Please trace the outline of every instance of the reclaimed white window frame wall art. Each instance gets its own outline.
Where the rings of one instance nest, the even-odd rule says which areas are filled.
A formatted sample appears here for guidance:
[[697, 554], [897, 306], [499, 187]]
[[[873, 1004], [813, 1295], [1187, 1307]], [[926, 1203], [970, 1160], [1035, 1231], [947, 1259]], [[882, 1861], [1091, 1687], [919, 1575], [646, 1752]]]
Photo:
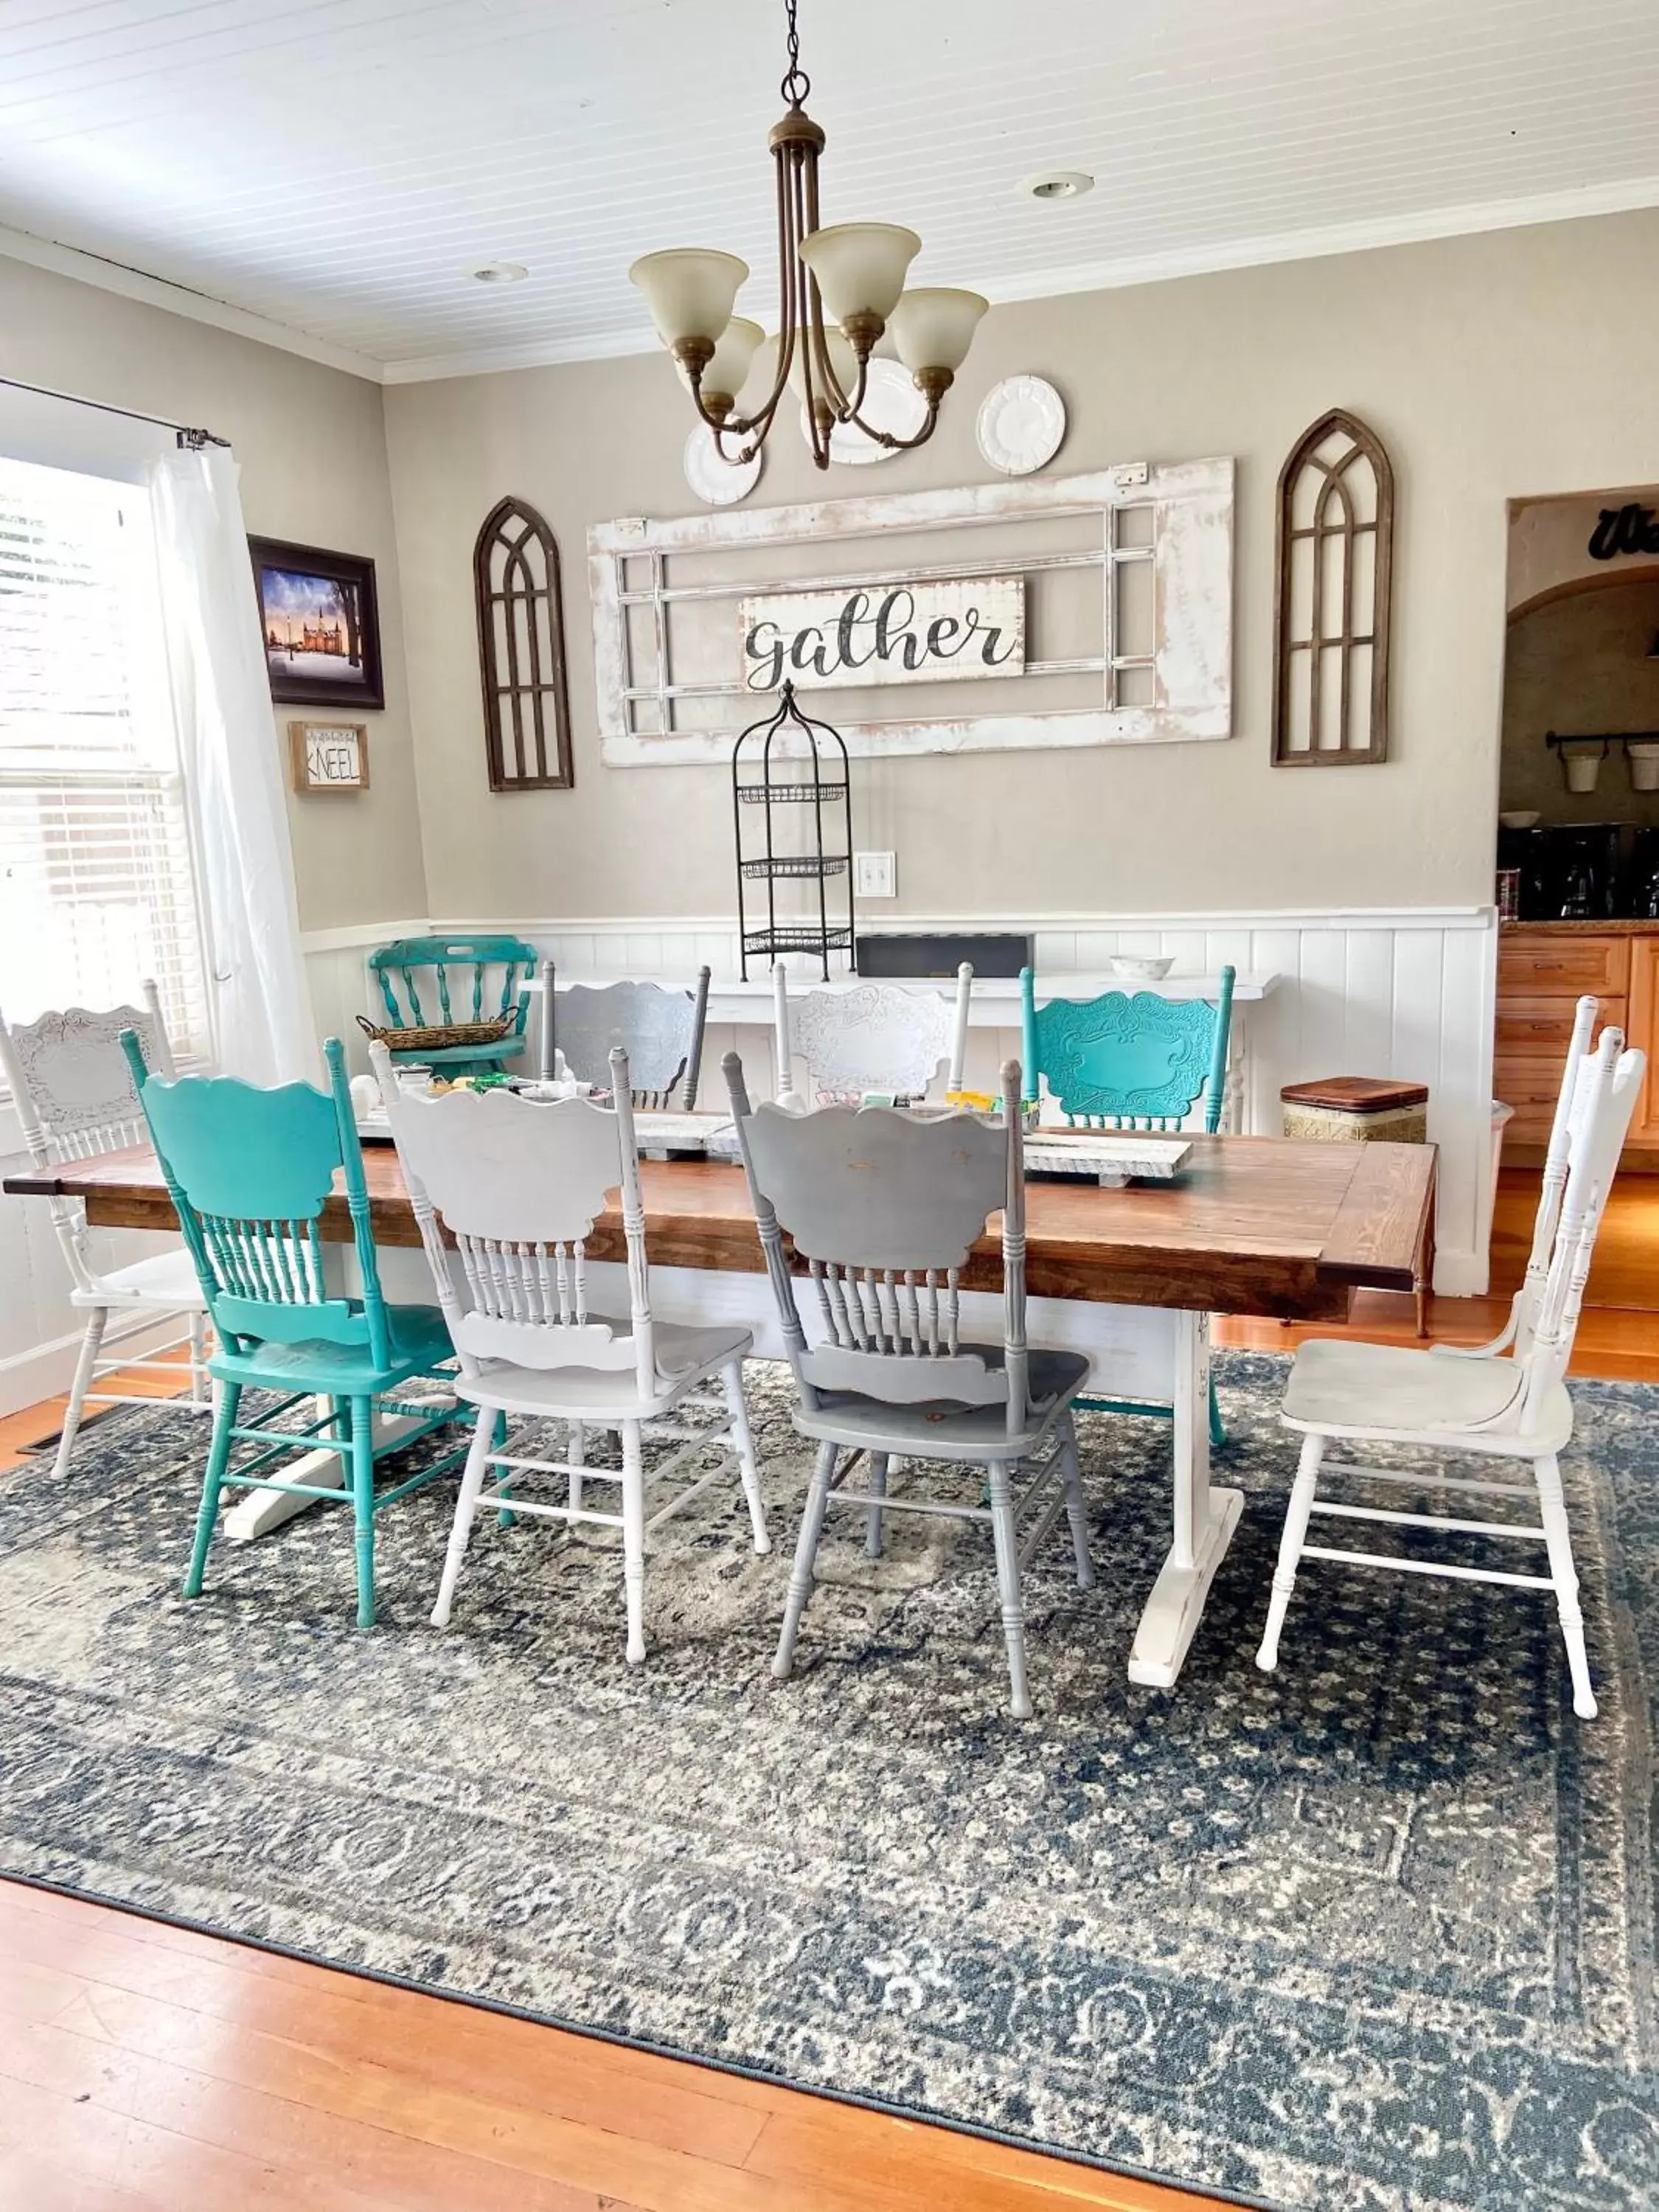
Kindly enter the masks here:
[[[1028, 594], [1056, 574], [1099, 575], [1099, 651], [1048, 658], [1027, 617], [1022, 675], [1026, 678], [1100, 679], [1097, 694], [1085, 704], [1018, 706], [1006, 677], [967, 696], [979, 708], [921, 719], [896, 702], [895, 714], [836, 723], [854, 757], [1205, 740], [1232, 735], [1231, 674], [1234, 461], [1219, 457], [1178, 464], [1126, 464], [1072, 477], [1034, 477], [961, 489], [871, 495], [765, 509], [717, 510], [664, 521], [632, 518], [595, 525], [587, 532], [601, 759], [611, 767], [727, 763], [736, 733], [753, 718], [762, 697], [747, 679], [738, 611], [743, 603], [811, 592], [844, 598], [978, 579], [1019, 577]], [[677, 677], [677, 618], [696, 613], [730, 641], [729, 671]], [[884, 566], [882, 542], [950, 533], [951, 553], [918, 565]], [[1121, 650], [1130, 568], [1152, 577], [1133, 594], [1150, 626], [1137, 651]], [[719, 725], [686, 727], [676, 712], [682, 700]], [[869, 565], [846, 567], [843, 549], [872, 542]], [[1033, 550], [1044, 524], [1060, 526], [1056, 550]], [[834, 543], [838, 552], [820, 574], [811, 549]], [[674, 570], [696, 556], [696, 580], [678, 582]], [[799, 672], [804, 694], [816, 688], [810, 667]], [[963, 542], [983, 537], [983, 550], [965, 551]]]

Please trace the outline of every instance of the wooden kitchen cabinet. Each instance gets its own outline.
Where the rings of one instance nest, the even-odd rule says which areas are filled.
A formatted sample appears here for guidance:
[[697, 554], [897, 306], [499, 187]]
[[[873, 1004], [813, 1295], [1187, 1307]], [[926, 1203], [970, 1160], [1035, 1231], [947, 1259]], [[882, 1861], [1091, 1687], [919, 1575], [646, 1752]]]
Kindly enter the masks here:
[[1632, 945], [1627, 1041], [1647, 1054], [1649, 1066], [1644, 1092], [1638, 1104], [1626, 1148], [1650, 1146], [1659, 1164], [1659, 1070], [1655, 1067], [1659, 1055], [1659, 933], [1634, 938]]
[[1659, 1077], [1651, 1067], [1659, 1045], [1659, 925], [1626, 922], [1601, 927], [1582, 924], [1504, 925], [1500, 935], [1494, 1053], [1494, 1096], [1516, 1109], [1506, 1138], [1505, 1157], [1518, 1164], [1538, 1164], [1547, 1148], [1577, 999], [1590, 993], [1599, 1000], [1597, 1027], [1615, 1023], [1650, 1059], [1650, 1075], [1623, 1155], [1626, 1165], [1659, 1169]]

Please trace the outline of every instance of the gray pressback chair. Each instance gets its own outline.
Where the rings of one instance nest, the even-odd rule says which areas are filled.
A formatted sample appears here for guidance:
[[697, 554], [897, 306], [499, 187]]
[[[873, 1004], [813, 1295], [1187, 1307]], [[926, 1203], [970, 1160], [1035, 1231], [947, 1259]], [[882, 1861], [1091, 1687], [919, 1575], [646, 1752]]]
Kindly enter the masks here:
[[711, 970], [701, 967], [694, 993], [665, 989], [652, 982], [620, 981], [604, 986], [568, 985], [556, 994], [554, 963], [544, 961], [540, 972], [543, 996], [541, 1075], [552, 1077], [555, 1047], [563, 1053], [569, 1075], [603, 1089], [611, 1082], [610, 1054], [618, 1047], [627, 1054], [633, 1080], [633, 1104], [637, 1110], [694, 1110], [698, 1090]]
[[[1086, 1357], [1028, 1348], [1025, 1337], [1024, 1152], [1018, 1115], [1000, 1124], [966, 1112], [931, 1113], [836, 1105], [802, 1114], [770, 1103], [751, 1108], [739, 1058], [729, 1054], [723, 1063], [768, 1270], [799, 1398], [796, 1428], [819, 1445], [795, 1553], [774, 1674], [787, 1677], [828, 1504], [854, 1504], [866, 1513], [866, 1550], [878, 1556], [884, 1510], [922, 1512], [991, 1523], [1015, 1717], [1030, 1717], [1020, 1572], [1066, 1512], [1080, 1587], [1093, 1585], [1071, 1401], [1088, 1375]], [[1004, 1327], [1000, 1344], [969, 1343], [960, 1336], [960, 1280], [971, 1248], [999, 1207], [1003, 1212]], [[988, 1474], [989, 1506], [890, 1493], [889, 1460], [982, 1464]], [[786, 1231], [811, 1287], [813, 1332], [810, 1336], [783, 1244]], [[1020, 1070], [1010, 1062], [1002, 1073], [1004, 1099], [1018, 1102]], [[868, 1487], [848, 1491], [845, 1482], [861, 1457], [869, 1460]]]

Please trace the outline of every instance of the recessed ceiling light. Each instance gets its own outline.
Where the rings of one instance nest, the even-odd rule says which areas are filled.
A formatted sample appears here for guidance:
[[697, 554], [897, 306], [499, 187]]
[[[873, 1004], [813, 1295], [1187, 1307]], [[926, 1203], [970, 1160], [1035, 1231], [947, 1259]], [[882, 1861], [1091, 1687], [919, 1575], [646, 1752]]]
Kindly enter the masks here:
[[475, 267], [471, 273], [475, 280], [482, 283], [491, 284], [516, 283], [526, 278], [530, 274], [526, 264], [507, 261], [495, 261]]
[[1095, 178], [1088, 173], [1067, 170], [1051, 170], [1035, 173], [1021, 179], [1016, 189], [1018, 197], [1031, 197], [1042, 201], [1073, 199], [1093, 189]]

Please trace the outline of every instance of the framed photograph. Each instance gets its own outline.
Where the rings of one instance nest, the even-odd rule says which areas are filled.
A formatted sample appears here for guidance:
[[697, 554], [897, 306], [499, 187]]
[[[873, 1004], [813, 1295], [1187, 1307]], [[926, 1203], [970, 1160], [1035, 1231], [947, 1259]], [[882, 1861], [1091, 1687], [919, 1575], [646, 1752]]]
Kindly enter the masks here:
[[300, 793], [362, 792], [369, 788], [368, 732], [366, 725], [292, 720], [289, 725], [291, 774], [294, 790]]
[[250, 544], [273, 701], [349, 709], [383, 708], [384, 696], [373, 560], [281, 542], [251, 538]]

